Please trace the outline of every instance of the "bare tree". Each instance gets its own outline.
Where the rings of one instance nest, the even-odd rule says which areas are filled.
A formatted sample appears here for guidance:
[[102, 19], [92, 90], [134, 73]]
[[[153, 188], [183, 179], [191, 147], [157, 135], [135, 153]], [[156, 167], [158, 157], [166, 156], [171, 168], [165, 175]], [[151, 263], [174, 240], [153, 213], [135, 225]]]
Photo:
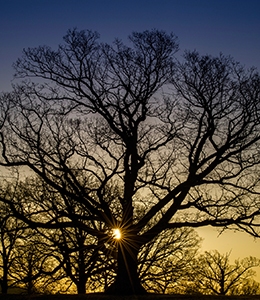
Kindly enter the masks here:
[[195, 277], [194, 282], [196, 287], [201, 291], [208, 294], [226, 295], [243, 294], [252, 294], [252, 291], [256, 291], [257, 284], [252, 281], [252, 277], [256, 274], [253, 268], [260, 266], [260, 260], [254, 257], [250, 257], [239, 260], [240, 259], [235, 260], [234, 264], [230, 264], [230, 253], [222, 254], [215, 250], [215, 251], [206, 252], [198, 257], [194, 266], [194, 273]]
[[[8, 100], [8, 112], [1, 117], [1, 166], [26, 168], [39, 176], [60, 195], [63, 203], [54, 214], [48, 199], [43, 199], [42, 203], [48, 203], [48, 208], [37, 205], [33, 213], [28, 211], [20, 198], [11, 208], [21, 218], [32, 226], [54, 228], [79, 227], [94, 237], [99, 245], [114, 243], [113, 228], [120, 228], [122, 238], [118, 240], [117, 275], [115, 283], [106, 291], [112, 293], [145, 293], [138, 277], [138, 255], [140, 248], [168, 228], [196, 227], [209, 225], [242, 230], [259, 237], [259, 218], [260, 210], [259, 195], [260, 83], [259, 75], [254, 69], [246, 70], [232, 59], [222, 55], [218, 57], [202, 56], [195, 52], [187, 52], [179, 63], [174, 55], [179, 46], [174, 35], [156, 30], [130, 34], [128, 46], [117, 39], [113, 45], [99, 43], [97, 32], [70, 30], [64, 38], [65, 43], [55, 51], [45, 46], [24, 50], [24, 55], [15, 65], [17, 78], [24, 78], [20, 85], [15, 86], [12, 95], [1, 97], [1, 105]], [[107, 196], [112, 185], [116, 192]], [[77, 203], [78, 210], [70, 209]], [[141, 204], [143, 213], [137, 213]]]
[[251, 278], [244, 280], [237, 286], [236, 286], [232, 292], [233, 294], [238, 295], [246, 295], [250, 296], [251, 295], [260, 295], [260, 283]]
[[190, 277], [190, 273], [192, 272], [193, 262], [199, 248], [201, 239], [193, 229], [187, 228], [179, 228], [177, 229], [169, 229], [164, 231], [158, 236], [150, 242], [146, 244], [141, 248], [138, 259], [139, 263], [139, 277], [143, 286], [144, 286], [147, 291], [162, 294], [171, 294], [173, 293], [178, 294], [186, 292], [186, 283]]
[[[11, 268], [14, 263], [15, 255], [15, 250], [16, 248], [23, 238], [25, 225], [21, 221], [15, 218], [7, 205], [1, 202], [0, 209], [0, 263], [1, 277], [0, 281], [2, 294], [6, 294], [8, 292], [8, 288], [11, 284], [11, 280], [10, 273]], [[1, 190], [1, 197], [6, 198], [6, 192]]]
[[14, 283], [15, 286], [19, 286], [26, 291], [27, 294], [31, 294], [39, 292], [40, 288], [44, 285], [45, 293], [48, 289], [48, 285], [54, 281], [53, 277], [51, 276], [55, 271], [55, 267], [53, 261], [52, 249], [50, 245], [46, 244], [42, 237], [34, 231], [28, 230], [21, 240], [19, 244], [15, 248], [15, 253], [14, 257], [13, 262], [10, 268], [10, 277]]
[[[21, 277], [21, 283], [25, 278], [28, 285], [29, 290], [31, 290], [29, 284], [31, 281], [31, 288], [34, 281], [40, 277], [55, 274], [55, 272], [63, 273], [63, 277], [70, 278], [71, 282], [75, 284], [78, 294], [85, 294], [87, 289], [88, 291], [99, 290], [104, 290], [104, 282], [100, 277], [105, 270], [115, 273], [115, 255], [116, 249], [107, 249], [105, 243], [98, 243], [98, 240], [90, 234], [76, 222], [57, 228], [38, 228], [37, 235], [39, 240], [37, 243], [34, 238], [29, 240], [31, 247], [28, 243], [18, 248], [27, 255], [21, 255], [17, 257], [16, 270], [12, 272]], [[16, 187], [16, 193], [14, 193], [13, 201], [23, 202], [22, 206], [26, 206], [28, 214], [32, 214], [36, 207], [41, 207], [42, 211], [45, 211], [45, 219], [48, 214], [52, 214], [52, 220], [59, 216], [62, 209], [67, 209], [72, 218], [75, 212], [83, 213], [81, 206], [76, 203], [71, 199], [67, 198], [66, 206], [60, 194], [51, 188], [40, 178], [26, 178], [24, 182], [20, 182]], [[45, 268], [46, 262], [50, 257], [55, 261], [55, 265], [52, 271]], [[83, 220], [81, 225], [87, 226], [91, 220]], [[32, 249], [36, 246], [35, 251], [27, 251], [28, 247]], [[39, 247], [43, 247], [44, 251], [36, 251]], [[98, 228], [99, 224], [92, 224]], [[66, 220], [61, 218], [58, 222]], [[49, 247], [49, 251], [45, 250]], [[31, 276], [31, 280], [27, 279]], [[34, 270], [34, 275], [31, 274]]]

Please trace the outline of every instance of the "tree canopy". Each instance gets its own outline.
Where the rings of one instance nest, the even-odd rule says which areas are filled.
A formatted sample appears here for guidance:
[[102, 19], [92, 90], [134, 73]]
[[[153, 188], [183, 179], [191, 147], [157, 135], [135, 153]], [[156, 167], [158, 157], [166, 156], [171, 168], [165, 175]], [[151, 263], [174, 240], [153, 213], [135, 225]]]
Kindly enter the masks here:
[[17, 196], [10, 203], [12, 210], [24, 221], [34, 227], [59, 228], [78, 227], [94, 237], [97, 246], [115, 243], [111, 232], [113, 228], [120, 228], [122, 237], [118, 242], [117, 279], [108, 292], [129, 293], [139, 293], [143, 292], [137, 272], [137, 256], [140, 248], [166, 229], [187, 227], [212, 226], [243, 230], [258, 237], [260, 206], [259, 198], [260, 80], [258, 72], [253, 68], [248, 70], [231, 58], [221, 54], [217, 57], [186, 51], [181, 59], [177, 59], [178, 42], [174, 35], [157, 30], [131, 33], [126, 44], [117, 38], [112, 45], [99, 42], [99, 34], [91, 31], [69, 30], [57, 51], [45, 46], [23, 50], [23, 56], [15, 63], [16, 79], [23, 79], [14, 86], [12, 93], [1, 93], [0, 135], [1, 153], [0, 165], [8, 167], [25, 168], [42, 179], [46, 187], [54, 195], [33, 203], [33, 210], [29, 210], [25, 201]]

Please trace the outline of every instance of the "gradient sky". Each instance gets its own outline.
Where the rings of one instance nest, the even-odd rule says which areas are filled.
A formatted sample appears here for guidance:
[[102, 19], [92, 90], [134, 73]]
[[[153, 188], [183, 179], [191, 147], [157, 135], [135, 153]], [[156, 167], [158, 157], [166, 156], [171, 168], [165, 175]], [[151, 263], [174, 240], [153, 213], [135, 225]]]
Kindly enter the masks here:
[[[203, 54], [217, 55], [221, 52], [226, 55], [230, 55], [247, 67], [256, 66], [260, 72], [260, 0], [127, 0], [0, 0], [0, 1], [0, 92], [10, 90], [13, 72], [12, 65], [21, 54], [23, 48], [47, 45], [56, 48], [69, 28], [88, 29], [98, 31], [101, 36], [101, 41], [110, 42], [117, 37], [124, 40], [132, 31], [141, 31], [154, 28], [174, 33], [178, 36], [180, 45], [180, 55], [185, 49], [192, 50], [196, 49]], [[203, 249], [217, 249], [222, 253], [232, 250], [232, 257], [236, 258], [251, 255], [260, 257], [260, 240], [256, 241], [242, 233], [228, 233], [217, 237], [217, 233], [211, 229], [207, 228], [198, 231], [204, 239]]]

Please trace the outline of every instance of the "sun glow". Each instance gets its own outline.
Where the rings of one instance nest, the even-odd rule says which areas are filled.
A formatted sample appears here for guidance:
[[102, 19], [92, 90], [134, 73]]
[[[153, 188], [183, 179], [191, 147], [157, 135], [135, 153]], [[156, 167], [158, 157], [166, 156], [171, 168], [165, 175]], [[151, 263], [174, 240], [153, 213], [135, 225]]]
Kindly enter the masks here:
[[114, 239], [119, 240], [120, 240], [122, 236], [121, 232], [119, 228], [114, 228], [113, 230], [113, 234], [112, 235]]

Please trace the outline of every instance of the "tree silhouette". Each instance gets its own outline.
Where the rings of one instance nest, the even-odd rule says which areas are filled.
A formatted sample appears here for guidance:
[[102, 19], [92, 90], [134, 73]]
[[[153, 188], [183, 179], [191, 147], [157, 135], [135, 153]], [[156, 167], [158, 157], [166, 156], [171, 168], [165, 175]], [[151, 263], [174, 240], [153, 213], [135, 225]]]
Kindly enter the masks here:
[[23, 237], [20, 241], [20, 244], [15, 246], [15, 255], [10, 270], [10, 276], [15, 286], [18, 286], [25, 290], [27, 294], [31, 294], [38, 293], [43, 289], [46, 293], [48, 290], [48, 286], [54, 282], [58, 280], [58, 276], [53, 276], [57, 271], [55, 267], [56, 260], [53, 259], [54, 255], [52, 254], [53, 248], [45, 241], [41, 235], [35, 231], [27, 230]]
[[[11, 285], [10, 271], [14, 263], [15, 257], [16, 255], [15, 250], [17, 246], [24, 236], [25, 226], [22, 222], [13, 216], [12, 213], [7, 205], [1, 202], [0, 207], [0, 262], [1, 278], [0, 282], [1, 286], [1, 291], [3, 294], [7, 294], [9, 286]], [[8, 191], [1, 191], [1, 198], [7, 198]]]
[[234, 264], [230, 264], [230, 252], [222, 255], [216, 250], [214, 251], [206, 252], [198, 257], [194, 266], [194, 274], [196, 279], [194, 281], [199, 289], [203, 292], [216, 294], [221, 295], [248, 294], [252, 294], [249, 292], [255, 290], [260, 287], [254, 281], [250, 281], [255, 274], [253, 268], [258, 267], [260, 263], [259, 259], [252, 257], [245, 258], [241, 260], [235, 260]]
[[186, 289], [187, 281], [189, 281], [190, 275], [193, 271], [192, 271], [194, 259], [200, 245], [200, 239], [194, 230], [189, 228], [179, 228], [177, 229], [172, 229], [166, 230], [161, 234], [150, 242], [143, 246], [143, 247], [140, 251], [138, 259], [139, 265], [138, 269], [141, 282], [147, 291], [162, 294], [178, 294], [185, 293]]
[[[38, 242], [31, 238], [26, 244], [19, 247], [19, 251], [27, 254], [21, 255], [16, 259], [16, 268], [12, 268], [14, 273], [21, 277], [21, 283], [28, 277], [32, 276], [32, 281], [54, 274], [58, 271], [60, 279], [64, 276], [68, 278], [75, 284], [78, 294], [85, 294], [87, 290], [100, 290], [104, 289], [104, 282], [105, 278], [100, 279], [105, 270], [111, 273], [115, 273], [115, 260], [114, 258], [116, 249], [107, 249], [103, 243], [98, 244], [96, 239], [76, 223], [70, 223], [69, 226], [55, 226], [58, 228], [38, 228], [37, 232]], [[33, 177], [34, 178], [28, 178], [16, 185], [16, 193], [13, 194], [12, 202], [21, 202], [21, 198], [28, 214], [32, 213], [38, 205], [43, 210], [52, 214], [52, 220], [59, 216], [62, 209], [67, 209], [73, 217], [77, 210], [79, 212], [83, 209], [74, 202], [64, 204], [63, 200], [55, 190], [49, 188], [42, 179]], [[54, 261], [53, 266], [53, 270], [46, 268], [47, 263], [50, 259]], [[81, 224], [88, 225], [89, 221], [83, 219]], [[30, 284], [28, 278], [26, 283]], [[43, 250], [36, 251], [38, 248]], [[110, 278], [108, 282], [112, 283]]]
[[[24, 50], [23, 57], [15, 63], [16, 77], [25, 79], [15, 87], [12, 94], [2, 94], [0, 104], [3, 108], [0, 121], [1, 166], [26, 168], [44, 180], [46, 184], [54, 190], [62, 201], [62, 206], [42, 198], [42, 205], [35, 206], [33, 213], [27, 210], [21, 198], [10, 204], [15, 214], [33, 227], [66, 228], [72, 226], [81, 228], [96, 239], [98, 245], [117, 244], [117, 278], [106, 292], [123, 294], [144, 293], [137, 271], [138, 263], [137, 258], [140, 248], [168, 228], [196, 227], [209, 225], [242, 230], [258, 237], [260, 207], [259, 198], [259, 108], [260, 82], [258, 73], [254, 69], [246, 70], [231, 58], [222, 55], [218, 57], [202, 56], [195, 52], [186, 52], [182, 61], [177, 61], [174, 55], [179, 48], [174, 35], [156, 30], [130, 34], [128, 45], [117, 39], [113, 45], [99, 43], [97, 32], [70, 30], [64, 38], [65, 43], [55, 51], [45, 46]], [[122, 238], [116, 242], [113, 238], [112, 231], [115, 227], [121, 230]]]

